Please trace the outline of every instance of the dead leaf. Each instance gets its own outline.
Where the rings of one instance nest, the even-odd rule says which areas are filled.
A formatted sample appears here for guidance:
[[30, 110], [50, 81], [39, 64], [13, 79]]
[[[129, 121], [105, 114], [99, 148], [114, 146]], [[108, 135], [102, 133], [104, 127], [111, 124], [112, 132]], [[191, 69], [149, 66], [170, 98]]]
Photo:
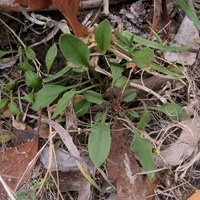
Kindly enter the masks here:
[[60, 191], [63, 192], [75, 191], [79, 193], [78, 196], [78, 200], [88, 200], [89, 198], [88, 194], [90, 194], [90, 185], [87, 180], [82, 174], [79, 170], [79, 173], [78, 171], [73, 173], [71, 172], [60, 172], [59, 170], [58, 175], [58, 179], [57, 176], [57, 172], [53, 172], [52, 175], [54, 176], [55, 180], [59, 180], [59, 188]]
[[72, 104], [74, 105], [83, 100], [84, 98], [84, 96], [82, 95], [75, 95], [73, 99], [73, 103]]
[[84, 37], [88, 35], [88, 31], [86, 27], [85, 27], [77, 20], [77, 16], [78, 10], [80, 3], [81, 0], [52, 0], [53, 3], [64, 16], [70, 25], [73, 30], [74, 34], [79, 37]]
[[77, 19], [77, 15], [80, 3], [81, 0], [51, 0], [36, 0], [32, 1], [22, 0], [9, 0], [1, 2], [0, 3], [0, 8], [4, 8], [15, 11], [19, 12], [20, 10], [20, 6], [24, 8], [27, 11], [33, 11], [41, 9], [49, 6], [53, 3], [56, 8], [62, 13], [70, 25], [75, 35], [79, 37], [84, 37], [88, 35], [88, 31], [86, 27], [81, 24]]
[[130, 144], [128, 136], [126, 134], [123, 129], [124, 128], [122, 123], [121, 122], [117, 120], [115, 124], [112, 129], [112, 144], [110, 153], [108, 159], [107, 163], [108, 177], [111, 182], [114, 182], [116, 187], [118, 200], [125, 200], [123, 199], [130, 200], [146, 200], [148, 195], [147, 192], [145, 182], [142, 178], [141, 175], [135, 175], [140, 172], [139, 165], [135, 157], [134, 156], [133, 152], [130, 151]]
[[[0, 153], [0, 175], [1, 175], [3, 179], [11, 189], [15, 191], [18, 189], [30, 178], [31, 174], [31, 170], [33, 169], [34, 165], [30, 165], [30, 163], [33, 159], [37, 153], [38, 149], [38, 142], [37, 138], [33, 138], [32, 140], [22, 145], [17, 146]], [[3, 187], [1, 183], [0, 186], [0, 198], [2, 199], [6, 197], [6, 192]], [[29, 166], [29, 171], [28, 169], [26, 173], [24, 173]]]
[[200, 190], [196, 191], [193, 195], [188, 198], [188, 200], [199, 200], [200, 198]]
[[196, 112], [193, 119], [190, 118], [182, 122], [179, 122], [178, 126], [183, 129], [182, 130], [181, 134], [176, 142], [171, 144], [172, 145], [165, 149], [160, 151], [159, 155], [155, 153], [154, 157], [156, 164], [158, 167], [169, 166], [174, 166], [179, 165], [185, 161], [188, 157], [192, 155], [192, 153], [196, 150], [200, 136], [200, 126], [199, 121], [200, 123], [200, 118]]
[[[76, 164], [75, 158], [73, 157], [67, 152], [66, 151], [59, 148], [56, 148], [55, 151], [55, 159], [52, 159], [51, 164], [51, 171], [55, 171], [58, 170], [63, 172], [72, 171], [79, 171], [79, 170]], [[39, 158], [44, 167], [47, 169], [49, 168], [49, 146], [46, 146], [41, 153]]]
[[[169, 77], [163, 78], [165, 77], [154, 76], [156, 75], [149, 77], [142, 80], [140, 79], [135, 79], [130, 81], [137, 84], [144, 86], [150, 89], [151, 90], [156, 91], [161, 90], [164, 86], [173, 81], [175, 81], [171, 78]], [[120, 96], [122, 91], [122, 89], [114, 87], [110, 88], [109, 88], [104, 95], [104, 97], [109, 98], [110, 94], [117, 96]], [[141, 97], [146, 97], [147, 91], [138, 88], [134, 88], [137, 95]], [[133, 87], [127, 87], [125, 91], [126, 92], [132, 89], [133, 89]]]
[[[74, 159], [74, 160], [78, 160], [78, 161], [87, 173], [90, 174], [89, 171], [91, 169], [90, 167], [80, 155], [80, 153], [74, 143], [72, 138], [66, 129], [64, 129], [61, 125], [57, 123], [52, 120], [45, 118], [42, 117], [41, 120], [41, 122], [46, 123], [50, 126], [59, 134], [61, 139], [67, 148], [71, 156], [72, 155]], [[90, 183], [87, 181], [83, 186], [82, 184], [82, 188], [79, 192], [78, 200], [88, 200], [90, 196]]]
[[46, 123], [54, 129], [59, 135], [61, 139], [67, 148], [69, 152], [75, 159], [79, 161], [86, 171], [87, 173], [88, 171], [88, 166], [84, 160], [80, 155], [80, 153], [77, 148], [75, 144], [74, 145], [73, 140], [72, 138], [66, 129], [64, 129], [61, 125], [57, 123], [52, 120], [42, 117], [41, 120], [41, 122]]
[[25, 130], [26, 129], [26, 125], [24, 123], [20, 122], [19, 123], [16, 119], [15, 121], [13, 114], [12, 117], [12, 124], [14, 128], [21, 130]]
[[13, 57], [5, 58], [0, 59], [0, 69], [3, 70], [3, 69], [12, 67], [17, 61], [18, 60], [18, 56]]
[[20, 11], [20, 6], [25, 8], [28, 11], [33, 11], [41, 9], [47, 7], [52, 4], [52, 1], [50, 0], [33, 0], [35, 1], [30, 0], [26, 1], [28, 0], [5, 0], [0, 2], [0, 8], [4, 8], [15, 11]]
[[[50, 130], [49, 125], [45, 123], [41, 123], [39, 130], [39, 136], [42, 138], [48, 138], [50, 134]], [[60, 138], [58, 134], [55, 134], [54, 139], [59, 139]], [[36, 130], [37, 130], [37, 126], [36, 128], [33, 129]], [[54, 131], [54, 130], [55, 129], [51, 130]]]
[[3, 116], [3, 118], [7, 118], [12, 117], [12, 113], [11, 113], [9, 108], [7, 107], [6, 106], [3, 110], [2, 118]]
[[[55, 159], [53, 156], [53, 159], [51, 161], [51, 171], [56, 171], [58, 170], [63, 172], [67, 172], [69, 171], [74, 172], [79, 171], [79, 168], [77, 166], [76, 161], [74, 157], [70, 155], [70, 153], [60, 148], [55, 148]], [[46, 169], [49, 169], [49, 146], [46, 146], [41, 153], [39, 159], [40, 161]], [[89, 168], [90, 173], [93, 174], [94, 174], [93, 165], [89, 157], [84, 157], [84, 159], [86, 162]]]
[[[191, 20], [186, 16], [185, 16], [184, 20], [183, 20], [178, 32], [175, 37], [173, 42], [171, 43], [172, 45], [181, 46], [183, 45], [192, 46], [193, 49], [199, 50], [199, 46], [195, 41], [199, 36], [199, 32]], [[189, 51], [185, 51], [183, 52], [166, 52], [164, 55], [165, 59], [171, 62], [175, 62], [179, 63], [183, 65], [192, 65], [196, 60], [197, 53], [187, 52]]]
[[14, 128], [13, 128], [12, 132], [13, 136], [13, 146], [17, 146], [23, 144], [24, 144], [29, 141], [33, 139], [36, 133], [33, 129], [30, 129], [25, 131]]

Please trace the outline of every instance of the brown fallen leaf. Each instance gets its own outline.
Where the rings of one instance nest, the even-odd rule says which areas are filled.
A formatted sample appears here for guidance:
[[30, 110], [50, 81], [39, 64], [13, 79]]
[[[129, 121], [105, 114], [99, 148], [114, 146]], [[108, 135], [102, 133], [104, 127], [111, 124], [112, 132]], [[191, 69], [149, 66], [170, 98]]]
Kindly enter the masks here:
[[[71, 172], [64, 172], [58, 171], [59, 189], [62, 193], [63, 192], [75, 191], [79, 193], [78, 196], [78, 200], [85, 200], [89, 199], [88, 193], [89, 194], [90, 194], [90, 185], [88, 181], [82, 174], [80, 171], [77, 171], [73, 173]], [[57, 179], [57, 172], [54, 172], [52, 173], [56, 181]], [[89, 191], [87, 191], [88, 189]]]
[[[171, 82], [175, 80], [167, 77], [165, 78], [157, 76], [152, 76], [147, 78], [140, 80], [142, 79], [135, 79], [130, 81], [134, 83], [135, 83], [150, 89], [150, 90], [157, 91], [161, 90], [168, 82]], [[104, 95], [105, 98], [108, 98], [110, 95], [111, 94], [115, 96], [120, 96], [122, 89], [120, 88], [112, 87], [108, 89]], [[139, 97], [141, 97], [145, 98], [147, 93], [147, 91], [137, 88], [135, 88], [131, 86], [130, 86], [126, 88], [126, 92], [132, 89], [134, 89]]]
[[193, 195], [188, 198], [188, 200], [199, 200], [200, 198], [200, 190], [196, 191]]
[[28, 11], [33, 11], [47, 7], [52, 4], [52, 1], [50, 0], [33, 0], [35, 1], [31, 0], [8, 0], [4, 1], [6, 0], [0, 2], [0, 8], [4, 8], [15, 11], [19, 11], [20, 10], [19, 6], [23, 7]]
[[12, 124], [14, 128], [21, 130], [25, 130], [26, 129], [26, 125], [23, 123], [16, 120], [15, 119], [13, 115], [12, 116]]
[[74, 34], [79, 37], [84, 37], [88, 35], [88, 31], [86, 27], [81, 24], [77, 19], [78, 7], [79, 9], [80, 1], [82, 0], [52, 0], [52, 1], [54, 5], [64, 16], [70, 25], [73, 30]]
[[[29, 141], [22, 145], [17, 146], [0, 153], [0, 174], [3, 179], [12, 190], [16, 191], [29, 179], [31, 175], [31, 171], [34, 166], [35, 165], [29, 165], [37, 153], [38, 149], [38, 140], [35, 136], [31, 141]], [[7, 195], [7, 194], [2, 184], [0, 182], [0, 199], [4, 199]], [[28, 167], [30, 169], [25, 173], [23, 172], [25, 172]]]
[[[111, 150], [108, 159], [107, 163], [108, 177], [110, 181], [114, 183], [117, 191], [117, 196], [118, 200], [146, 200], [148, 195], [153, 194], [153, 190], [155, 189], [155, 183], [148, 184], [143, 180], [141, 175], [135, 175], [140, 172], [139, 165], [134, 155], [130, 150], [130, 144], [129, 139], [124, 130], [123, 131], [124, 126], [118, 119], [112, 129], [112, 141]], [[149, 200], [152, 198], [147, 198]]]
[[33, 129], [28, 130], [24, 131], [26, 130], [21, 130], [14, 128], [12, 130], [13, 137], [13, 141], [12, 139], [13, 145], [14, 147], [20, 145], [24, 144], [29, 141], [33, 139], [36, 133]]
[[20, 6], [27, 11], [33, 11], [41, 9], [49, 6], [53, 3], [56, 8], [62, 13], [70, 25], [74, 33], [77, 37], [84, 37], [88, 35], [88, 31], [86, 27], [81, 24], [77, 19], [77, 15], [79, 7], [81, 0], [33, 0], [8, 0], [6, 1], [0, 2], [0, 8], [3, 8], [19, 12], [20, 10]]

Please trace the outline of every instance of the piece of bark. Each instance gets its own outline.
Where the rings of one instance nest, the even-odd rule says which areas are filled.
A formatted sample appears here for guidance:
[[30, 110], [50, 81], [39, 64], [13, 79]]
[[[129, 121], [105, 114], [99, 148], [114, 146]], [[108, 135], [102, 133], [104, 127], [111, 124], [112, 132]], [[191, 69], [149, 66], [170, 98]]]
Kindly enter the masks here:
[[[163, 38], [166, 39], [168, 38], [169, 34], [169, 26], [166, 25], [170, 22], [170, 18], [168, 14], [167, 3], [167, 1], [165, 0], [154, 0], [154, 13], [153, 17], [152, 30], [154, 30], [155, 31], [157, 26], [159, 22], [161, 22], [163, 29]], [[153, 32], [151, 32], [149, 36], [150, 40], [152, 38], [153, 34]]]

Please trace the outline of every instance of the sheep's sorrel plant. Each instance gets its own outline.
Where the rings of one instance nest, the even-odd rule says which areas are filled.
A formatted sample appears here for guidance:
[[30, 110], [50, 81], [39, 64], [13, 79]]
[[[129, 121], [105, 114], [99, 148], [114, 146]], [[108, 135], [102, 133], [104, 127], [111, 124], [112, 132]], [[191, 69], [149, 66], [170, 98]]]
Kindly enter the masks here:
[[[155, 165], [152, 153], [152, 145], [150, 140], [142, 136], [142, 132], [144, 131], [151, 119], [150, 110], [161, 112], [171, 120], [181, 120], [187, 117], [186, 110], [174, 102], [168, 102], [153, 91], [152, 94], [159, 98], [158, 103], [159, 105], [155, 107], [149, 107], [144, 104], [139, 113], [135, 108], [140, 100], [135, 89], [135, 84], [129, 79], [136, 69], [147, 72], [152, 70], [163, 75], [171, 76], [175, 79], [184, 84], [179, 73], [184, 69], [173, 64], [169, 69], [162, 66], [155, 62], [154, 50], [181, 51], [187, 50], [190, 47], [185, 47], [165, 46], [159, 43], [153, 42], [127, 32], [120, 33], [112, 27], [108, 20], [104, 20], [97, 27], [94, 34], [87, 40], [80, 39], [70, 34], [62, 34], [59, 39], [58, 44], [53, 44], [49, 49], [46, 55], [45, 61], [46, 69], [46, 77], [42, 79], [42, 75], [35, 71], [33, 66], [29, 64], [29, 61], [34, 62], [36, 56], [34, 52], [31, 48], [27, 47], [23, 50], [23, 60], [19, 65], [25, 75], [24, 77], [26, 85], [31, 89], [30, 93], [24, 97], [12, 97], [12, 89], [15, 82], [2, 86], [2, 90], [5, 97], [0, 102], [0, 109], [8, 105], [15, 116], [21, 114], [14, 103], [14, 99], [22, 99], [28, 101], [32, 106], [33, 110], [43, 109], [55, 104], [55, 109], [52, 116], [53, 119], [62, 121], [62, 117], [61, 113], [73, 102], [76, 97], [82, 97], [79, 101], [73, 104], [73, 110], [77, 118], [86, 117], [91, 119], [91, 133], [89, 134], [88, 143], [89, 156], [96, 167], [98, 167], [104, 163], [107, 158], [110, 151], [112, 139], [109, 123], [112, 118], [108, 118], [113, 115], [134, 121], [135, 127], [132, 131], [134, 136], [132, 143], [130, 148], [136, 155], [145, 171], [150, 171], [155, 170]], [[51, 69], [58, 52], [58, 45], [64, 57], [67, 61], [67, 65], [62, 69], [53, 75], [51, 75]], [[116, 95], [108, 96], [110, 90], [116, 90], [121, 91]], [[94, 115], [91, 110], [95, 105], [99, 107]], [[3, 57], [7, 52], [0, 52]], [[148, 174], [151, 179], [153, 174]], [[149, 92], [147, 88], [142, 88]]]

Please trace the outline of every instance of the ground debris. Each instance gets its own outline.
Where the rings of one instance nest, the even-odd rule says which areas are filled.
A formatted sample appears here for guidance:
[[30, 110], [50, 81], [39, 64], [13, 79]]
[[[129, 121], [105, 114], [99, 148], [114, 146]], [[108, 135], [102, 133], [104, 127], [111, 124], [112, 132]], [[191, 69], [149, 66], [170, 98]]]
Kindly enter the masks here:
[[188, 157], [192, 155], [195, 150], [197, 149], [200, 136], [200, 130], [199, 123], [200, 119], [197, 113], [196, 112], [193, 119], [189, 118], [186, 120], [177, 124], [182, 130], [181, 134], [176, 142], [172, 143], [170, 146], [163, 150], [161, 150], [159, 154], [155, 154], [155, 158], [156, 164], [159, 167], [168, 166], [174, 166], [181, 165]]
[[[124, 131], [123, 129], [123, 125], [118, 119], [112, 129], [112, 144], [111, 149], [107, 163], [108, 177], [111, 182], [113, 182], [116, 187], [117, 196], [118, 200], [138, 200], [138, 199], [142, 200], [146, 200], [148, 195], [152, 194], [155, 185], [152, 183], [153, 184], [149, 187], [149, 191], [147, 188], [147, 182], [143, 180], [141, 175], [138, 174], [140, 171], [138, 163], [134, 155], [130, 150], [130, 145], [128, 137]], [[147, 198], [150, 199], [152, 198]]]
[[[0, 153], [0, 162], [1, 176], [5, 182], [10, 188], [10, 189], [15, 191], [21, 187], [26, 181], [30, 179], [31, 175], [31, 172], [34, 166], [35, 161], [34, 158], [36, 155], [38, 151], [38, 141], [36, 137], [35, 137], [30, 141], [29, 141], [24, 144], [17, 146], [11, 148]], [[1, 182], [0, 189], [0, 198], [2, 199], [6, 197], [7, 193]]]

